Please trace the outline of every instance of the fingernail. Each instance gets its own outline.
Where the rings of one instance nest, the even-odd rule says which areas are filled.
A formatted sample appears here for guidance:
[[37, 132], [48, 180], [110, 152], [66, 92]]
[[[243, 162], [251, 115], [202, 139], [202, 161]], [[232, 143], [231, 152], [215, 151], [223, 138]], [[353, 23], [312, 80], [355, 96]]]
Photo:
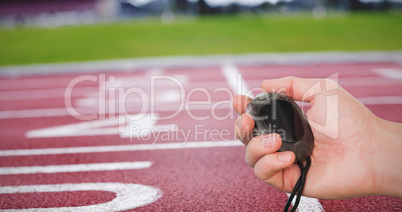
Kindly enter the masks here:
[[279, 159], [280, 161], [285, 163], [289, 162], [289, 161], [291, 157], [290, 153], [288, 152], [284, 152], [285, 153], [281, 153], [279, 156]]
[[264, 147], [268, 149], [273, 148], [274, 144], [275, 146], [275, 140], [276, 142], [275, 136], [269, 135], [263, 135], [263, 137]]

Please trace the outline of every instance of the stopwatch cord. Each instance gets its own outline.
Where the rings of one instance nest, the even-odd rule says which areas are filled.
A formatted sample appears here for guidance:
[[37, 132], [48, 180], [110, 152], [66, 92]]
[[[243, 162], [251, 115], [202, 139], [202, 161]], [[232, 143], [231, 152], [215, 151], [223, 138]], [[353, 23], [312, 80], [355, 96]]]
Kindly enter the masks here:
[[306, 166], [303, 166], [303, 163], [300, 161], [297, 162], [298, 166], [299, 166], [301, 171], [301, 175], [298, 180], [292, 191], [291, 195], [290, 195], [288, 200], [285, 206], [284, 211], [285, 212], [287, 212], [296, 194], [297, 194], [296, 200], [295, 203], [290, 211], [291, 212], [297, 211], [296, 210], [300, 202], [300, 197], [301, 199], [303, 189], [305, 184], [306, 176], [311, 164], [311, 159], [309, 155], [306, 160]]

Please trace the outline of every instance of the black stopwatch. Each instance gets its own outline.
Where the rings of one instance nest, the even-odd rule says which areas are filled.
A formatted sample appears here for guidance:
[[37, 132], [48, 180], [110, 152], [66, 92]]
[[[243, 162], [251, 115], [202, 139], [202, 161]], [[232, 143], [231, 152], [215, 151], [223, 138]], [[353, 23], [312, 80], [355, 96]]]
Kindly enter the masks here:
[[268, 92], [270, 93], [262, 93], [256, 96], [251, 102], [247, 108], [247, 112], [253, 117], [255, 124], [252, 134], [255, 136], [266, 134], [276, 133], [280, 135], [282, 139], [282, 145], [278, 151], [291, 151], [295, 153], [296, 157], [296, 161], [304, 161], [312, 152], [314, 144], [314, 137], [306, 116], [295, 102], [294, 100], [280, 93]]

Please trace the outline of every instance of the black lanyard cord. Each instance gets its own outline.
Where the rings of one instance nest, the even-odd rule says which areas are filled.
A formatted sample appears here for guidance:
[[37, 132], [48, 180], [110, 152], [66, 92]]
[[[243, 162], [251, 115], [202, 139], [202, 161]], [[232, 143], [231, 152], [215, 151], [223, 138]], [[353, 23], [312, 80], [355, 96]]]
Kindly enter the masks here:
[[305, 184], [306, 176], [311, 164], [311, 160], [310, 155], [307, 159], [306, 166], [303, 166], [303, 163], [299, 161], [297, 162], [299, 167], [300, 167], [301, 173], [301, 175], [298, 180], [292, 191], [291, 195], [290, 195], [288, 200], [284, 209], [284, 212], [287, 212], [292, 202], [295, 195], [297, 194], [296, 200], [294, 205], [290, 211], [291, 212], [297, 211], [296, 210], [300, 202], [300, 197], [301, 199], [303, 189]]

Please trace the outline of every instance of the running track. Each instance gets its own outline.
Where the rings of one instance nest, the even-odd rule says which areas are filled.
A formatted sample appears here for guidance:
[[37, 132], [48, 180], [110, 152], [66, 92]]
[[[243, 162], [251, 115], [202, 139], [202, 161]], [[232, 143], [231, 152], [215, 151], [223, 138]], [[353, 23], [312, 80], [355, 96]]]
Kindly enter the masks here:
[[[237, 116], [230, 106], [230, 100], [234, 93], [244, 93], [253, 88], [258, 88], [263, 79], [292, 76], [315, 78], [335, 77], [343, 87], [362, 102], [379, 117], [397, 122], [402, 122], [402, 67], [401, 61], [385, 60], [350, 61], [346, 59], [333, 61], [330, 55], [324, 55], [328, 60], [303, 61], [298, 64], [285, 62], [275, 63], [268, 57], [256, 63], [246, 63], [235, 60], [225, 60], [214, 64], [178, 65], [173, 61], [172, 65], [158, 65], [148, 61], [150, 67], [100, 67], [98, 71], [84, 71], [78, 66], [72, 66], [68, 73], [28, 73], [0, 77], [0, 210], [7, 211], [14, 209], [61, 211], [114, 211], [118, 210], [153, 211], [281, 211], [287, 200], [286, 194], [259, 181], [244, 161], [245, 148], [233, 136], [233, 124]], [[343, 200], [319, 200], [305, 197], [300, 205], [300, 211], [402, 211], [402, 200], [394, 197], [372, 196]]]

